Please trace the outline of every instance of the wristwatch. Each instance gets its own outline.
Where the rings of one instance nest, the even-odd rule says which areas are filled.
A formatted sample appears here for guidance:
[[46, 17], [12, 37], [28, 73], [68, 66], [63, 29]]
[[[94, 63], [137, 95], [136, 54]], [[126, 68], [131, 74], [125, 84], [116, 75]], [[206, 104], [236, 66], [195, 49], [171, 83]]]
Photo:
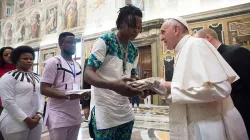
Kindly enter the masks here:
[[91, 94], [89, 93], [84, 93], [83, 98], [85, 100], [89, 100], [91, 96]]

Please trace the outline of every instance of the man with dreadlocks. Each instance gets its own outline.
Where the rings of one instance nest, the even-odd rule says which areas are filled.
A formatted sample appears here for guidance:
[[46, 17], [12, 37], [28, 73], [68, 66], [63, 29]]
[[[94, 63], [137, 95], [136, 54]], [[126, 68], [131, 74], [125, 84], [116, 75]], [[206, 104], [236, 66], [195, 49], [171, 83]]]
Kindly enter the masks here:
[[88, 61], [88, 65], [86, 69], [85, 76], [86, 81], [92, 85], [91, 90], [91, 103], [90, 107], [91, 111], [89, 119], [90, 119], [90, 125], [93, 129], [94, 135], [96, 140], [102, 139], [103, 140], [130, 140], [134, 121], [134, 115], [128, 98], [135, 95], [144, 94], [136, 86], [127, 84], [127, 81], [134, 81], [130, 77], [135, 77], [138, 58], [138, 49], [130, 41], [135, 39], [142, 29], [142, 13], [140, 9], [132, 5], [126, 5], [120, 9], [116, 23], [118, 30], [118, 34], [112, 33], [106, 34], [97, 39], [94, 45]]

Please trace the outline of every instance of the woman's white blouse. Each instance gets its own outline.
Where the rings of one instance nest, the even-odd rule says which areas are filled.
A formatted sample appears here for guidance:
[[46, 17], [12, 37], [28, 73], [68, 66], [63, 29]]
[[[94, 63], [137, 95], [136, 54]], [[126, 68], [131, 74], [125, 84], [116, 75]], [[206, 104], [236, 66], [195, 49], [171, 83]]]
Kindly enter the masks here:
[[[7, 132], [13, 132], [11, 133], [22, 131], [28, 129], [27, 125], [24, 123], [24, 119], [28, 117], [33, 118], [36, 114], [38, 112], [43, 113], [44, 103], [44, 98], [40, 93], [40, 77], [36, 74], [32, 72], [26, 72], [15, 70], [14, 70], [7, 73], [1, 77], [0, 82], [0, 94], [2, 101], [4, 109], [0, 117], [0, 123], [1, 129], [7, 129]], [[33, 78], [35, 82], [35, 88], [33, 82]]]

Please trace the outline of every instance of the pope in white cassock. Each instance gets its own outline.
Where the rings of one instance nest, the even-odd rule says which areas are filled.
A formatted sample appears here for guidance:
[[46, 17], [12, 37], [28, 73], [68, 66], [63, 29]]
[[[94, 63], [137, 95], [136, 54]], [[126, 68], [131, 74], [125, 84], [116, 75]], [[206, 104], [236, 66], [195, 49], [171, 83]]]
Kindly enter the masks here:
[[234, 71], [216, 50], [208, 41], [188, 35], [188, 26], [186, 21], [179, 17], [169, 19], [161, 26], [161, 39], [170, 50], [174, 50], [176, 55], [175, 57], [174, 72], [172, 82], [165, 82], [164, 85], [170, 92], [168, 99], [170, 102], [170, 139], [173, 140], [248, 140], [248, 137], [244, 123], [241, 116], [236, 108], [235, 108], [230, 95], [231, 91], [231, 83], [239, 79], [238, 75]]

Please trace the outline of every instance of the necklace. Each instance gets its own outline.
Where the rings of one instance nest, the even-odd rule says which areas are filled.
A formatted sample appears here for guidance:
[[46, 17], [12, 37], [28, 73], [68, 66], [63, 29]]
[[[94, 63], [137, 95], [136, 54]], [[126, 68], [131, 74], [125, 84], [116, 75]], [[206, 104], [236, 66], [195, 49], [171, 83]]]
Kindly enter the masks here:
[[123, 74], [126, 74], [126, 68], [127, 70], [126, 66], [128, 54], [128, 44], [127, 42], [126, 51], [124, 47], [120, 47], [124, 45], [120, 45], [120, 43], [118, 38], [116, 35], [116, 39], [118, 43], [118, 48], [119, 46], [122, 55], [123, 65]]
[[66, 61], [71, 65], [73, 65], [73, 61]]

